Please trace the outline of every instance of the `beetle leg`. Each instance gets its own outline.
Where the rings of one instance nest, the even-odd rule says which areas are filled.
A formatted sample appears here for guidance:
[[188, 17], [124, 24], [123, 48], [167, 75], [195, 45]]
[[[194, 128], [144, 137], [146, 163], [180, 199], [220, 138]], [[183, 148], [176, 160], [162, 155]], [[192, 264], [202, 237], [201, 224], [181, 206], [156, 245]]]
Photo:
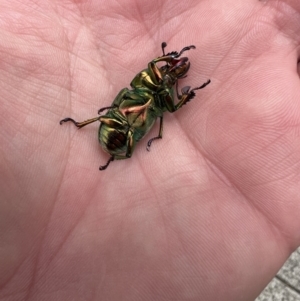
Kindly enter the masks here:
[[124, 98], [124, 95], [130, 90], [127, 88], [123, 88], [118, 94], [115, 98], [112, 104], [112, 106], [120, 107], [118, 106], [123, 102]]
[[118, 106], [114, 105], [112, 106], [104, 107], [98, 110], [98, 114], [100, 115], [103, 111], [115, 108]]
[[68, 117], [63, 119], [60, 122], [61, 125], [65, 122], [71, 121], [76, 127], [81, 128], [87, 125], [96, 121], [99, 121], [100, 119], [100, 117], [97, 117], [83, 121], [84, 122], [77, 122], [73, 119]]
[[[178, 81], [177, 79], [175, 86], [176, 84], [176, 91], [177, 99], [181, 99], [182, 94], [181, 96], [178, 92]], [[187, 75], [186, 75], [181, 78], [180, 79], [187, 77]]]
[[181, 90], [182, 94], [178, 94], [177, 86], [177, 82], [176, 85], [176, 91], [179, 102], [175, 105], [174, 100], [173, 93], [171, 89], [165, 89], [165, 94], [160, 96], [164, 101], [166, 107], [169, 112], [174, 112], [181, 108], [181, 107], [189, 101], [195, 96], [195, 92], [193, 91], [197, 90], [202, 89], [210, 83], [210, 80], [209, 80], [202, 85], [191, 90], [190, 91], [190, 86], [183, 87]]
[[176, 89], [177, 99], [180, 99], [181, 96], [178, 92], [178, 79], [176, 82]]
[[210, 78], [209, 80], [200, 86], [192, 89], [191, 91], [202, 89], [208, 85], [211, 81]]
[[115, 118], [104, 116], [99, 116], [98, 118], [100, 122], [105, 124], [113, 128], [118, 127], [124, 126], [123, 125], [123, 123]]
[[118, 94], [115, 98], [113, 102], [112, 106], [104, 107], [98, 110], [98, 114], [102, 113], [103, 111], [119, 107], [119, 105], [123, 102], [124, 98], [124, 95], [130, 90], [127, 88], [123, 88]]
[[135, 141], [133, 137], [133, 132], [130, 130], [127, 135], [128, 135], [127, 138], [127, 144], [126, 157], [129, 158], [131, 157], [133, 152], [135, 148]]
[[156, 62], [152, 61], [148, 64], [148, 68], [150, 77], [155, 85], [157, 85], [162, 82], [162, 75], [160, 70], [156, 64]]
[[209, 80], [202, 85], [198, 87], [194, 88], [191, 90], [190, 91], [190, 86], [183, 87], [181, 91], [182, 91], [182, 95], [178, 95], [178, 99], [180, 99], [180, 100], [175, 106], [175, 110], [177, 110], [180, 108], [189, 101], [196, 95], [194, 91], [197, 90], [202, 89], [208, 85], [211, 81]]
[[160, 122], [159, 135], [150, 139], [147, 143], [147, 148], [146, 146], [147, 151], [150, 151], [150, 148], [153, 141], [157, 139], [162, 139], [163, 127], [163, 116], [160, 116], [162, 117], [158, 117], [160, 118]]
[[113, 157], [112, 155], [105, 165], [99, 167], [99, 171], [100, 169], [101, 171], [106, 169], [110, 163], [110, 162], [114, 161], [115, 157], [114, 159], [114, 155]]

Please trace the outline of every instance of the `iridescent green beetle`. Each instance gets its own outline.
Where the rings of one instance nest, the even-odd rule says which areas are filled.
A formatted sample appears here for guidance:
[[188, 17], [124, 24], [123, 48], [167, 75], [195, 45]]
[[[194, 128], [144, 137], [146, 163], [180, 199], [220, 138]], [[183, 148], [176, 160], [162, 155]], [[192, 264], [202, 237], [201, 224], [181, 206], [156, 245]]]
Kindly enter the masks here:
[[[148, 68], [143, 70], [135, 76], [130, 85], [132, 89], [125, 88], [121, 90], [114, 100], [111, 106], [102, 108], [98, 112], [98, 114], [108, 109], [107, 114], [81, 122], [77, 122], [71, 118], [66, 118], [60, 121], [60, 124], [69, 121], [74, 123], [76, 127], [81, 128], [96, 121], [102, 122], [99, 128], [98, 138], [103, 149], [112, 156], [107, 163], [98, 169], [105, 170], [111, 161], [130, 158], [132, 156], [136, 143], [144, 137], [150, 130], [153, 126], [157, 118], [160, 118], [160, 126], [158, 136], [151, 138], [147, 144], [148, 152], [154, 139], [162, 139], [163, 125], [163, 113], [166, 111], [175, 112], [195, 96], [195, 91], [203, 88], [209, 84], [210, 79], [202, 85], [190, 90], [190, 85], [181, 89], [181, 96], [178, 92], [178, 80], [185, 77], [190, 67], [190, 63], [187, 57], [181, 57], [182, 53], [191, 49], [195, 49], [194, 45], [184, 47], [179, 53], [175, 51], [165, 54], [164, 48], [168, 45], [164, 42], [162, 46], [163, 55], [153, 60], [148, 64]], [[174, 88], [175, 84], [177, 97], [179, 101], [175, 105], [174, 98]], [[166, 64], [158, 68], [158, 62], [163, 62]]]

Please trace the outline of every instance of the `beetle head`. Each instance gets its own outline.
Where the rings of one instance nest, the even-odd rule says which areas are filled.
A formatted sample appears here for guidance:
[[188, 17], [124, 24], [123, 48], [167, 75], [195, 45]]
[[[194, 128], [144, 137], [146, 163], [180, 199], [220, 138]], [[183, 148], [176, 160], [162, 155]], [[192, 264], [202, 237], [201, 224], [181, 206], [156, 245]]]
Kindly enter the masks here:
[[172, 61], [168, 62], [168, 64], [164, 66], [165, 72], [174, 78], [176, 80], [185, 77], [190, 67], [190, 62], [189, 62], [187, 57], [183, 57], [179, 59], [172, 59]]

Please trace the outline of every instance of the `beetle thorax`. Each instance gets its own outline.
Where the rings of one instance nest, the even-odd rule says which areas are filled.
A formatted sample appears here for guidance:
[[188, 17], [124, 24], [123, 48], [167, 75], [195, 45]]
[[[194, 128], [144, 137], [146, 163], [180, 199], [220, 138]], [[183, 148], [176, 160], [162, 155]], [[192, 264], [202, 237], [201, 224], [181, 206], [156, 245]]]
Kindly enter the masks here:
[[163, 82], [164, 86], [170, 88], [176, 83], [177, 79], [173, 74], [169, 73], [168, 73], [164, 75], [163, 78]]

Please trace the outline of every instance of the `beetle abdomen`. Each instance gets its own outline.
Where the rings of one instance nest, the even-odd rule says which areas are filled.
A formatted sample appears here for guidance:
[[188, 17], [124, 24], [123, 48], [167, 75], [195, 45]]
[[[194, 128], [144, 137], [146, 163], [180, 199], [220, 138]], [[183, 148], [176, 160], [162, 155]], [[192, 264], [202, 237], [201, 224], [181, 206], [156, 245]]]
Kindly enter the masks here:
[[100, 127], [99, 132], [99, 140], [101, 145], [104, 150], [110, 154], [114, 155], [119, 154], [126, 152], [127, 137], [127, 133], [121, 130], [112, 128], [104, 124], [103, 123]]

